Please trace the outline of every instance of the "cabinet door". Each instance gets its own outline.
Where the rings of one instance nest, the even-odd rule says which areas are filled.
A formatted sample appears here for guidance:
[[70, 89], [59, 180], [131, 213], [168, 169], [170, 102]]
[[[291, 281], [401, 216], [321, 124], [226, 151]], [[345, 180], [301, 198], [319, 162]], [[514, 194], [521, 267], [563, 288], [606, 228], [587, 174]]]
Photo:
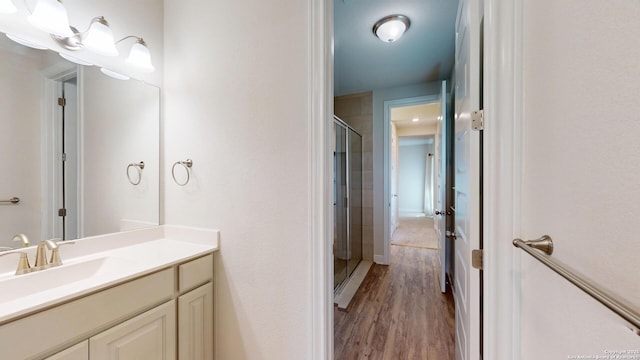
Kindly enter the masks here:
[[178, 316], [179, 360], [213, 360], [213, 284], [210, 282], [183, 295], [178, 298]]
[[175, 301], [170, 301], [112, 328], [105, 331], [89, 339], [90, 345], [90, 359], [95, 360], [136, 360], [147, 359], [162, 360], [175, 359], [176, 350], [175, 337]]
[[88, 339], [82, 342], [64, 350], [51, 356], [46, 358], [45, 360], [89, 360], [89, 348]]

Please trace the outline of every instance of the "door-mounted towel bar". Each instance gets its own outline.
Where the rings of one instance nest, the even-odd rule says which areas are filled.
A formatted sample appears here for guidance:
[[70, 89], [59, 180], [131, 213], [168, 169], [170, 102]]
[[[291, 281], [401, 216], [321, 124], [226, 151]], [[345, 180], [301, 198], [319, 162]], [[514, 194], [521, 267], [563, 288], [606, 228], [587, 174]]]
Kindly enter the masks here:
[[13, 198], [6, 200], [0, 200], [0, 204], [18, 204], [20, 202], [20, 198], [16, 197], [13, 197]]
[[547, 254], [553, 253], [553, 241], [547, 234], [539, 239], [528, 241], [524, 241], [520, 239], [514, 239], [513, 245], [521, 249], [573, 284], [631, 324], [635, 327], [634, 332], [640, 336], [640, 312], [636, 309], [632, 308], [614, 296], [608, 293], [597, 285], [589, 280], [582, 277], [566, 267]]

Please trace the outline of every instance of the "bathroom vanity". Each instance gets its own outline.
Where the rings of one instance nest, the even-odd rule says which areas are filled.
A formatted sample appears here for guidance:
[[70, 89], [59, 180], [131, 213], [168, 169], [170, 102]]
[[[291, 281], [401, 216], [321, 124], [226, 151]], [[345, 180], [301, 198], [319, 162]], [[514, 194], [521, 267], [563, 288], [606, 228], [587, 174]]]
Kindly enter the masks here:
[[[213, 253], [219, 249], [219, 231], [165, 225], [156, 227], [77, 240], [59, 249], [63, 265], [22, 275], [14, 275], [18, 256], [3, 256], [0, 260], [0, 359], [213, 359]], [[35, 247], [26, 248], [29, 258], [33, 259]]]

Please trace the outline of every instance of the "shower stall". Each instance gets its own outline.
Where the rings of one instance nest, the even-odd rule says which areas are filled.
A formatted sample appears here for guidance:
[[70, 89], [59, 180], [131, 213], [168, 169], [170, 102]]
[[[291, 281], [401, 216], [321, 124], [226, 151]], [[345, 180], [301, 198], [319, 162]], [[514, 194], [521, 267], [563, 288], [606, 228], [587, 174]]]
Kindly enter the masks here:
[[334, 189], [333, 193], [334, 215], [334, 240], [333, 244], [334, 264], [334, 290], [339, 291], [341, 287], [351, 275], [362, 259], [362, 142], [362, 136], [338, 117], [334, 116], [334, 168], [333, 173]]

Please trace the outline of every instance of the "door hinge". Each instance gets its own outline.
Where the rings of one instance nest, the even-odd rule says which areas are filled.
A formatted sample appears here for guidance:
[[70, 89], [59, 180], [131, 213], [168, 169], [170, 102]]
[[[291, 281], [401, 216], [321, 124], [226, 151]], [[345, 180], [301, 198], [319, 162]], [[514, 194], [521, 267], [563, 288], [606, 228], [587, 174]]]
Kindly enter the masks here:
[[60, 106], [64, 106], [62, 107], [66, 106], [66, 99], [64, 98], [58, 98], [58, 105]]
[[484, 111], [482, 110], [476, 110], [478, 111], [474, 111], [471, 113], [472, 125], [472, 129], [477, 131], [484, 130]]
[[66, 153], [62, 153], [61, 155], [61, 159], [64, 163], [67, 159], [67, 155]]
[[483, 250], [479, 249], [474, 249], [476, 250], [472, 250], [472, 267], [476, 269], [482, 270], [483, 268]]
[[66, 208], [62, 208], [58, 210], [58, 216], [63, 217], [67, 216], [67, 210]]

